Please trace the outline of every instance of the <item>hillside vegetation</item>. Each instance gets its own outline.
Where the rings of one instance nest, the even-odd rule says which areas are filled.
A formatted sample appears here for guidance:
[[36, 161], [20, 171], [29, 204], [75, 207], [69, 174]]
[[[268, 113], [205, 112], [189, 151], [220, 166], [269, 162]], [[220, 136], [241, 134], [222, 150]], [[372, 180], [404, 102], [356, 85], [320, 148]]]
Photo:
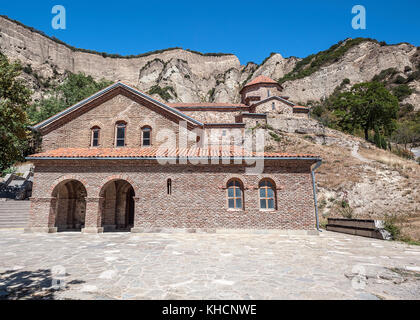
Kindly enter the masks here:
[[[281, 84], [286, 81], [290, 81], [307, 77], [319, 70], [324, 66], [331, 63], [337, 62], [340, 58], [344, 56], [347, 51], [355, 47], [364, 42], [370, 42], [379, 43], [377, 40], [369, 38], [355, 38], [341, 41], [335, 44], [328, 49], [315, 54], [310, 55], [298, 62], [293, 70], [277, 81]], [[380, 45], [386, 45], [386, 42], [381, 42]]]
[[[398, 155], [410, 159], [414, 159], [414, 155], [409, 150], [409, 146], [420, 145], [420, 110], [416, 111], [414, 105], [402, 102], [414, 91], [408, 85], [420, 79], [420, 62], [415, 70], [405, 69], [404, 76], [394, 68], [387, 69], [372, 78], [372, 81], [362, 84], [351, 85], [350, 80], [346, 79], [334, 90], [333, 94], [320, 102], [312, 101], [307, 104], [312, 107], [312, 116], [328, 127], [339, 130], [359, 136], [364, 136], [366, 140], [375, 143], [378, 147], [392, 151]], [[359, 89], [376, 87], [380, 92], [375, 98], [367, 96], [371, 99], [378, 102], [366, 116], [370, 122], [368, 126], [364, 126], [355, 116], [362, 116], [368, 109], [369, 102], [360, 99], [357, 95], [351, 94]], [[387, 101], [392, 100], [392, 96], [394, 96], [393, 108], [384, 110]], [[359, 99], [353, 103], [356, 107], [348, 109], [351, 105], [350, 101], [353, 96]]]

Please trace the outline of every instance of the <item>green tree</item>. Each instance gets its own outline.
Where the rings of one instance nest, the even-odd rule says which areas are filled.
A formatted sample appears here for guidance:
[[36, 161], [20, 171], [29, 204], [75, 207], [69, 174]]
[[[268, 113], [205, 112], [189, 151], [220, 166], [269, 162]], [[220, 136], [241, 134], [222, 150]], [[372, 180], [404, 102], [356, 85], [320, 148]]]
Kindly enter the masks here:
[[63, 101], [67, 107], [75, 104], [97, 92], [112, 84], [112, 82], [103, 79], [97, 82], [90, 76], [86, 76], [85, 74], [81, 73], [76, 74], [70, 73], [68, 77], [64, 83], [58, 88], [59, 93], [62, 93]]
[[73, 105], [101, 90], [113, 83], [104, 79], [97, 82], [93, 78], [82, 73], [74, 74], [70, 73], [65, 81], [59, 86], [49, 91], [49, 98], [43, 99], [40, 102], [33, 104], [28, 112], [29, 117], [32, 124], [38, 123], [54, 115], [68, 107]]
[[25, 149], [27, 145], [27, 137], [28, 133], [26, 128], [27, 118], [26, 109], [28, 108], [31, 96], [31, 91], [24, 85], [23, 80], [18, 78], [22, 69], [21, 65], [16, 62], [10, 63], [5, 55], [0, 53], [0, 172], [2, 172], [16, 161], [23, 159]]
[[339, 94], [332, 103], [332, 107], [338, 120], [338, 126], [345, 131], [353, 133], [355, 129], [362, 128], [364, 132], [365, 138], [367, 141], [369, 137], [369, 131], [374, 130], [377, 126], [377, 130], [383, 134], [389, 136], [395, 129], [395, 125], [399, 108], [398, 99], [387, 90], [382, 83], [376, 82], [368, 82], [354, 85], [348, 92], [344, 92]]
[[404, 149], [407, 149], [407, 144], [413, 143], [414, 142], [419, 138], [414, 130], [406, 123], [401, 124], [403, 125], [399, 125], [397, 129], [393, 134], [392, 138], [395, 143], [404, 145]]

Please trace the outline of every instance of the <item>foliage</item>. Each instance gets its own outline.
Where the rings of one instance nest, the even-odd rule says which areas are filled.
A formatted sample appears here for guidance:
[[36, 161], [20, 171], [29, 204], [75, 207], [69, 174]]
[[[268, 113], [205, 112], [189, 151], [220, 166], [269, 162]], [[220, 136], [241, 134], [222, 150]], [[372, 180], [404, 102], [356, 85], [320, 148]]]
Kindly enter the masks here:
[[378, 128], [376, 127], [375, 126], [374, 141], [375, 145], [379, 148], [381, 148], [385, 150], [387, 149], [387, 142], [384, 136], [380, 133]]
[[353, 133], [355, 129], [363, 128], [366, 141], [369, 138], [368, 131], [376, 129], [387, 135], [391, 134], [395, 128], [395, 122], [399, 106], [397, 99], [380, 83], [376, 82], [368, 82], [354, 85], [348, 92], [340, 93], [333, 102], [334, 115], [337, 117], [338, 125], [342, 130]]
[[[4, 15], [0, 15], [0, 17], [4, 18], [21, 26], [31, 31], [39, 34], [51, 40], [68, 48], [74, 52], [79, 52], [88, 53], [92, 54], [99, 55], [105, 58], [113, 58], [130, 59], [144, 57], [169, 51], [173, 50], [182, 49], [181, 47], [172, 47], [164, 49], [156, 50], [136, 55], [128, 55], [124, 56], [119, 54], [111, 54], [103, 52], [99, 52], [92, 50], [77, 48], [66, 43], [60, 40], [53, 36], [49, 36], [43, 32], [32, 27], [27, 26], [20, 22], [12, 19]], [[222, 55], [224, 54], [219, 54]]]
[[110, 85], [112, 82], [106, 80], [96, 81], [93, 78], [82, 73], [74, 74], [70, 73], [65, 81], [57, 87], [51, 89], [49, 93], [50, 97], [33, 104], [29, 109], [28, 112], [31, 124], [36, 124], [52, 116], [68, 107], [73, 105], [79, 102]]
[[311, 55], [298, 62], [293, 70], [278, 81], [281, 83], [287, 81], [299, 79], [309, 76], [319, 70], [323, 66], [337, 61], [349, 50], [354, 47], [364, 42], [368, 41], [378, 43], [376, 40], [368, 38], [357, 38], [353, 39], [349, 39], [345, 41], [341, 41], [327, 49], [316, 54]]
[[407, 144], [413, 143], [414, 141], [418, 139], [418, 138], [414, 130], [411, 129], [410, 126], [406, 125], [399, 125], [396, 131], [394, 132], [392, 136], [392, 140], [396, 143], [404, 145], [404, 148], [407, 149]]
[[414, 154], [409, 150], [405, 148], [402, 148], [398, 146], [394, 146], [391, 151], [396, 155], [402, 158], [408, 159], [410, 160], [414, 160]]
[[392, 92], [398, 99], [400, 101], [404, 100], [406, 97], [410, 96], [413, 92], [413, 90], [406, 84], [402, 84], [398, 86], [394, 88], [393, 88]]
[[213, 102], [215, 97], [214, 98], [215, 92], [215, 88], [213, 88], [208, 91], [209, 99], [210, 102]]
[[389, 232], [394, 240], [398, 240], [401, 235], [401, 230], [399, 226], [397, 226], [397, 223], [398, 219], [397, 215], [393, 214], [394, 215], [385, 215], [384, 224], [384, 229]]
[[190, 49], [186, 49], [186, 51], [190, 51], [189, 52], [203, 56], [213, 56], [218, 57], [222, 56], [233, 55], [232, 53], [204, 53], [197, 51], [195, 51]]
[[4, 176], [8, 174], [12, 174], [16, 173], [17, 169], [16, 167], [10, 166], [10, 167], [6, 169], [1, 172], [1, 175]]
[[272, 56], [276, 54], [275, 52], [271, 52], [269, 56], [268, 56], [263, 60], [259, 66], [261, 66], [265, 64], [265, 62], [267, 62]]
[[21, 72], [22, 68], [20, 64], [16, 62], [10, 63], [4, 55], [0, 53], [0, 172], [2, 172], [16, 161], [23, 159], [24, 155], [24, 151], [27, 145], [27, 137], [28, 133], [26, 127], [27, 118], [26, 111], [29, 105], [31, 95], [31, 91], [25, 86], [23, 80], [18, 78]]
[[276, 142], [280, 142], [281, 140], [280, 136], [279, 136], [274, 132], [270, 131], [269, 134]]
[[354, 218], [353, 217], [354, 212], [353, 208], [351, 208], [349, 204], [344, 200], [343, 200], [338, 208], [338, 213], [345, 218], [350, 219]]
[[382, 82], [387, 79], [394, 77], [398, 72], [398, 70], [394, 68], [390, 68], [383, 70], [378, 74], [373, 77], [372, 81], [381, 82]]
[[157, 94], [165, 101], [167, 101], [173, 98], [173, 96], [176, 97], [178, 97], [174, 88], [170, 86], [167, 86], [163, 88], [157, 85], [155, 85], [151, 87], [151, 88], [148, 92], [148, 94]]

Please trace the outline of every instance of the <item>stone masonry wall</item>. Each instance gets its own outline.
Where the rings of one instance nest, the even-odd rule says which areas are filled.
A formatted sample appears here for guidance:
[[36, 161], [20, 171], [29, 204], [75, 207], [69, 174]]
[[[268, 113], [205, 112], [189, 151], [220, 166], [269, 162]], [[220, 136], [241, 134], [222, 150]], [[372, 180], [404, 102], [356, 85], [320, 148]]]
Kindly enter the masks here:
[[247, 96], [248, 97], [256, 96], [260, 97], [260, 100], [263, 100], [269, 97], [276, 96], [281, 96], [282, 94], [281, 90], [280, 90], [276, 84], [258, 84], [260, 85], [255, 85], [247, 87], [245, 87], [241, 93], [241, 101], [244, 102]]
[[[286, 104], [275, 99], [273, 99], [266, 102], [260, 104], [256, 106], [254, 112], [257, 113], [267, 113], [275, 115], [282, 115], [295, 116], [295, 114], [293, 114], [293, 107], [290, 106]], [[274, 111], [272, 105], [274, 102]]]

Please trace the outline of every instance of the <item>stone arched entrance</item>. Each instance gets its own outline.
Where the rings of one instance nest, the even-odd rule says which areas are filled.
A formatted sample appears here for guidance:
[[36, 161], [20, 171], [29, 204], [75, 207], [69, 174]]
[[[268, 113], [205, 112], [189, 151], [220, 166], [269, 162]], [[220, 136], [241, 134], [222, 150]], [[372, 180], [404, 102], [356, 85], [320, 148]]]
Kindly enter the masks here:
[[54, 220], [54, 225], [57, 229], [57, 231], [81, 231], [85, 224], [86, 206], [86, 200], [87, 192], [85, 187], [80, 181], [74, 180], [66, 180], [58, 184], [53, 190], [52, 197], [55, 201], [51, 201], [51, 214]]
[[101, 188], [100, 196], [103, 200], [101, 208], [102, 226], [105, 232], [110, 231], [129, 231], [134, 225], [134, 219], [135, 201], [134, 203], [135, 192], [133, 186], [125, 180], [117, 179], [108, 182]]

